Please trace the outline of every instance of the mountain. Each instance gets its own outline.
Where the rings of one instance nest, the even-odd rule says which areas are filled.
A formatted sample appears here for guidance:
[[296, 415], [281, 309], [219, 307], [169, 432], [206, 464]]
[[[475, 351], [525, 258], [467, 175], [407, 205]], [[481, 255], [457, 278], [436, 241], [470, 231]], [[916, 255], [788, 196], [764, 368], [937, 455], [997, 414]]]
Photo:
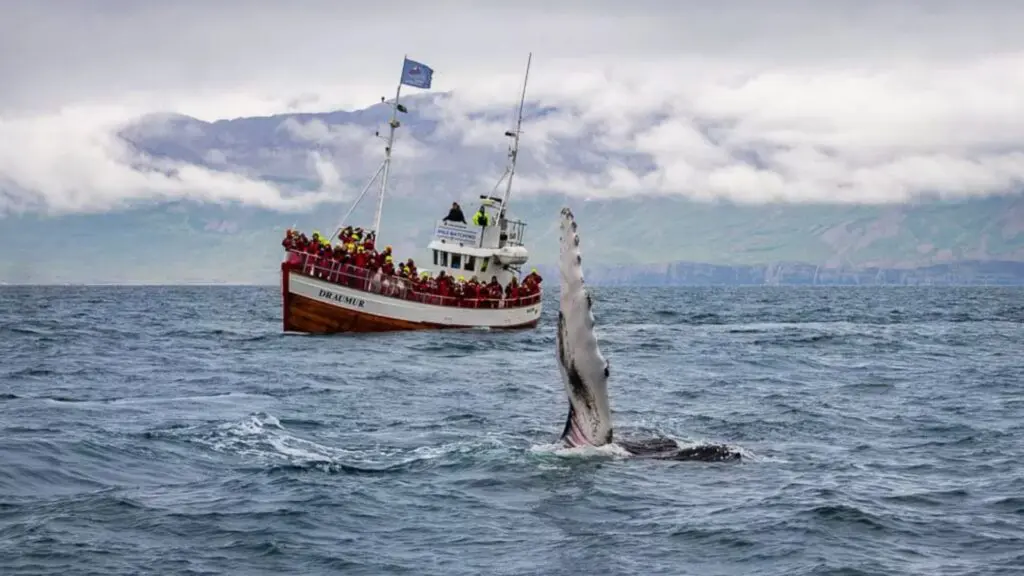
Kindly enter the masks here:
[[[1024, 197], [1017, 195], [880, 206], [813, 204], [746, 205], [660, 196], [607, 199], [582, 199], [514, 186], [510, 211], [528, 223], [526, 240], [534, 263], [550, 278], [557, 253], [557, 215], [561, 205], [572, 205], [581, 226], [590, 282], [613, 284], [741, 284], [886, 283], [891, 284], [1024, 283]], [[288, 214], [236, 204], [206, 204], [180, 201], [137, 203], [112, 212], [48, 217], [36, 214], [0, 216], [0, 283], [95, 282], [214, 282], [275, 283], [284, 228], [330, 230], [349, 207], [348, 203], [324, 205], [308, 213]], [[383, 143], [372, 136], [387, 123], [391, 108], [381, 103], [363, 110], [231, 119], [209, 123], [185, 116], [164, 114], [145, 117], [123, 128], [120, 137], [149, 158], [184, 162], [272, 182], [286, 190], [345, 190], [347, 202], [375, 172], [382, 158]], [[474, 210], [480, 194], [488, 194], [505, 167], [507, 108], [470, 113], [471, 125], [444, 112], [448, 94], [425, 94], [403, 100], [406, 106], [382, 223], [382, 240], [429, 267], [423, 246], [452, 201], [460, 201], [467, 214]], [[610, 156], [642, 173], [652, 160], [628, 151], [609, 151], [596, 144], [599, 135], [548, 138], [533, 146], [526, 131], [517, 172], [517, 184], [555, 166], [565, 172], [594, 173]], [[376, 196], [369, 193], [348, 221], [370, 224]], [[554, 109], [531, 103], [526, 110], [527, 120], [550, 116]]]

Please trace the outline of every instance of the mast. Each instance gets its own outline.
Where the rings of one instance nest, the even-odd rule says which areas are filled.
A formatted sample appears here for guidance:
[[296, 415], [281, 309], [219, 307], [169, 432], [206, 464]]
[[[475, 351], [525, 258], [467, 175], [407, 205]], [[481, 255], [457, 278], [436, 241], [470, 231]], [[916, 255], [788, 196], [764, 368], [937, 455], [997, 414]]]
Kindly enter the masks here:
[[517, 116], [516, 125], [514, 131], [506, 132], [506, 136], [509, 136], [513, 138], [509, 151], [510, 163], [508, 169], [508, 179], [506, 183], [506, 189], [502, 201], [501, 215], [504, 216], [511, 190], [514, 173], [517, 160], [519, 141], [521, 132], [522, 116], [530, 66], [532, 59], [532, 52], [528, 54], [528, 59]]
[[[333, 232], [330, 239], [331, 242], [342, 230], [345, 222], [357, 206], [378, 176], [382, 176], [380, 184], [379, 194], [372, 230], [379, 242], [380, 236], [379, 231], [384, 199], [389, 175], [396, 129], [400, 126], [397, 116], [399, 112], [404, 113], [408, 112], [407, 108], [400, 104], [401, 89], [403, 84], [422, 89], [431, 89], [433, 69], [420, 62], [409, 60], [407, 53], [403, 59], [402, 73], [396, 91], [395, 101], [390, 105], [393, 109], [389, 125], [389, 132], [386, 139], [385, 158]], [[380, 101], [384, 102], [386, 98], [382, 96]], [[380, 137], [379, 130], [375, 135]]]
[[385, 150], [385, 158], [381, 167], [382, 175], [379, 196], [372, 230], [373, 230], [377, 239], [380, 238], [379, 230], [385, 192], [390, 169], [392, 150], [396, 130], [399, 125], [397, 119], [397, 115], [400, 108], [399, 100], [401, 91], [402, 84], [401, 79], [397, 86], [395, 100], [392, 106], [393, 110], [389, 124], [389, 133]]

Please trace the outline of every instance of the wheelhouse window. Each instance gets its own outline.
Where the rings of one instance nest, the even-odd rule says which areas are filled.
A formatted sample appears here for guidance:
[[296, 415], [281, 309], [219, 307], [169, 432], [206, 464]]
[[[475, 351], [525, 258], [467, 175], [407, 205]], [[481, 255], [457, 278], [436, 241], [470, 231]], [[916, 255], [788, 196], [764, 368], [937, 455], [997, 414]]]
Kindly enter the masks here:
[[465, 262], [464, 269], [468, 271], [473, 271], [475, 266], [475, 256], [467, 256]]
[[480, 270], [481, 272], [485, 272], [487, 271], [489, 259], [488, 258], [484, 258], [483, 260], [482, 258]]
[[441, 250], [440, 255], [440, 261], [439, 265], [442, 266], [447, 267], [448, 265], [448, 253]]
[[451, 267], [457, 269], [461, 266], [461, 255], [457, 253], [451, 253]]
[[433, 249], [433, 265], [437, 266], [439, 263], [439, 251], [435, 249], [434, 251]]

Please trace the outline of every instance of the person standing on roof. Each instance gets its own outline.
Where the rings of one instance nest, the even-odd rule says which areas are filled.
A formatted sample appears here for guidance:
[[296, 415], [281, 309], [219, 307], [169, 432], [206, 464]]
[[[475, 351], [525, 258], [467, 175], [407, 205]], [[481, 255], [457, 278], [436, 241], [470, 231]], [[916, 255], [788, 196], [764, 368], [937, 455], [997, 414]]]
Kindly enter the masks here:
[[465, 218], [460, 206], [457, 202], [453, 202], [449, 212], [443, 220], [457, 222], [466, 223]]
[[474, 224], [485, 228], [488, 224], [488, 217], [484, 210], [484, 206], [482, 204], [478, 211], [474, 216], [473, 221]]

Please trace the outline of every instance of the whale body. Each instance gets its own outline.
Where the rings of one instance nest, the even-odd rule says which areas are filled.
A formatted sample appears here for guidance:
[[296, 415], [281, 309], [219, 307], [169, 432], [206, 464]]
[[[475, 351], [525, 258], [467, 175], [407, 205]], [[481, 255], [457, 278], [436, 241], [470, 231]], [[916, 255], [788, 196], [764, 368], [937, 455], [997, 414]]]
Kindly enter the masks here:
[[601, 353], [595, 332], [595, 319], [592, 311], [593, 299], [584, 286], [580, 240], [574, 215], [566, 206], [560, 212], [560, 299], [556, 343], [556, 356], [569, 402], [568, 415], [559, 441], [568, 448], [614, 444], [622, 448], [632, 456], [670, 460], [722, 461], [740, 459], [739, 452], [725, 445], [700, 445], [683, 447], [670, 438], [652, 438], [628, 440], [614, 438], [607, 388], [610, 372], [609, 362]]

